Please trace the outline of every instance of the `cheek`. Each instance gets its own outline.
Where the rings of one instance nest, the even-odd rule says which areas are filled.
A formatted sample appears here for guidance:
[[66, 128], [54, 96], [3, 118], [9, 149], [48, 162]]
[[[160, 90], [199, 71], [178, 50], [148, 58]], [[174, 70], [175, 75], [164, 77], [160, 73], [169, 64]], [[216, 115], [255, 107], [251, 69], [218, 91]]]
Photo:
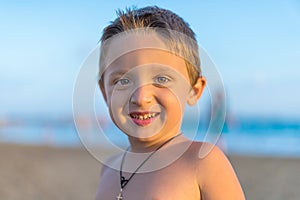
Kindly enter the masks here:
[[170, 91], [165, 91], [163, 96], [162, 94], [160, 98], [161, 99], [163, 100], [160, 103], [164, 111], [162, 117], [164, 118], [162, 119], [165, 123], [165, 125], [167, 129], [171, 128], [175, 128], [181, 125], [183, 115], [184, 107], [184, 106], [181, 101], [179, 96]]
[[174, 103], [175, 106], [175, 104], [180, 107], [181, 107], [181, 111], [185, 106], [185, 105], [187, 102], [188, 97], [190, 88], [188, 85], [187, 87], [184, 85], [176, 85], [175, 87], [169, 88], [168, 94], [168, 98], [170, 102]]
[[128, 103], [124, 97], [124, 95], [117, 93], [119, 92], [114, 92], [109, 98], [110, 100], [108, 105], [109, 107], [110, 116], [113, 122], [120, 128], [122, 124], [126, 122], [126, 117], [129, 112], [129, 108]]
[[123, 121], [123, 115], [127, 115], [129, 112], [129, 94], [131, 93], [125, 90], [121, 91], [116, 90], [112, 92], [111, 90], [109, 93], [108, 104], [110, 112], [111, 117], [115, 119], [117, 118], [122, 121]]
[[173, 90], [167, 89], [165, 91], [161, 92], [158, 98], [163, 107], [168, 110], [169, 115], [179, 113], [183, 110], [185, 102], [186, 96], [186, 95], [179, 93]]

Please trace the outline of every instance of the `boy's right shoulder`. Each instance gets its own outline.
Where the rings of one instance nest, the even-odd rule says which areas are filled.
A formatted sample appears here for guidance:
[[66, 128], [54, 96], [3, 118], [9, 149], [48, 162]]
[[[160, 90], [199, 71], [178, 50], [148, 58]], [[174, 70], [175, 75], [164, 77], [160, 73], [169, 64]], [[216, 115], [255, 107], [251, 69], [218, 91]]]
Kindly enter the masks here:
[[103, 164], [102, 173], [107, 170], [116, 169], [118, 169], [120, 166], [121, 161], [122, 157], [122, 153], [118, 153], [120, 154], [115, 154], [106, 158], [102, 164]]

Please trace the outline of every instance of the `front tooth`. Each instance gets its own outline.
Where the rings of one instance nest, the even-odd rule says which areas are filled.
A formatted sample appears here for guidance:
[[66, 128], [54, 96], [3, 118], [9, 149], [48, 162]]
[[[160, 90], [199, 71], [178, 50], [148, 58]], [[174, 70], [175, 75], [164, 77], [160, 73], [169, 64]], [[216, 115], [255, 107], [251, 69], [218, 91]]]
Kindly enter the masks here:
[[155, 117], [157, 115], [154, 113], [148, 113], [150, 114], [138, 115], [134, 114], [131, 116], [135, 119], [144, 120]]

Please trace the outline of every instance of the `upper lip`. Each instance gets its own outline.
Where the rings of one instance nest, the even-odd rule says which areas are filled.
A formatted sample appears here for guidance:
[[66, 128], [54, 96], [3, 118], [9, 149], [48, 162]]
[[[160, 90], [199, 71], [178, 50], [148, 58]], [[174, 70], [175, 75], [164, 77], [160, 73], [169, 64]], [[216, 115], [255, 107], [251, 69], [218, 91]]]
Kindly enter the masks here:
[[131, 118], [142, 120], [155, 117], [156, 116], [160, 113], [158, 112], [130, 112], [129, 115]]

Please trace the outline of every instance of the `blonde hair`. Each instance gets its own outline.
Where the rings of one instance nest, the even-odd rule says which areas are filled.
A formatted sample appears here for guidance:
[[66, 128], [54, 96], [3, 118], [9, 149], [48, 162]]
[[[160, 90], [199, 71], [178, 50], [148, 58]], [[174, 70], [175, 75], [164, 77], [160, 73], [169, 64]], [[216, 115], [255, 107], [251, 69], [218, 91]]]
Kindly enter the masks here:
[[[104, 30], [101, 39], [101, 44], [100, 67], [101, 65], [101, 61], [105, 59], [105, 55], [103, 50], [105, 42], [110, 39], [119, 34], [127, 31], [145, 28], [149, 30], [153, 30], [163, 37], [163, 41], [166, 41], [166, 45], [170, 48], [172, 52], [181, 57], [185, 60], [190, 80], [191, 85], [194, 85], [201, 74], [200, 61], [197, 42], [195, 38], [195, 34], [186, 22], [180, 17], [176, 14], [168, 10], [160, 8], [156, 6], [150, 6], [145, 8], [135, 9], [126, 9], [125, 11], [117, 10], [117, 18], [108, 26]], [[101, 74], [100, 81], [101, 83], [103, 80], [103, 74]]]

